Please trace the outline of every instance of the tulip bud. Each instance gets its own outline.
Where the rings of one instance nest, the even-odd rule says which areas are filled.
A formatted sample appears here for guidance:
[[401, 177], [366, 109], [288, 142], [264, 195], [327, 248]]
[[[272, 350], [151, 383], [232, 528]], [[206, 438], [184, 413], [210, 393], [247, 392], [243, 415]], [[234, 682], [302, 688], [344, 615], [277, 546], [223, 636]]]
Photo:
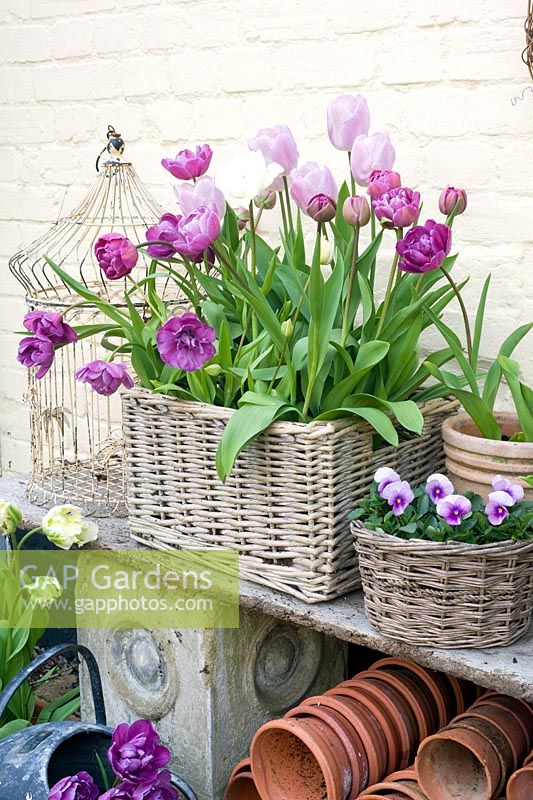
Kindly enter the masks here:
[[10, 535], [14, 534], [21, 523], [23, 518], [20, 508], [15, 504], [8, 501], [0, 500], [0, 533]]
[[282, 323], [280, 327], [281, 327], [281, 331], [284, 337], [288, 339], [292, 334], [294, 329], [294, 325], [292, 320], [293, 319], [289, 318]]
[[449, 216], [455, 209], [455, 216], [463, 213], [467, 206], [467, 196], [465, 190], [456, 188], [452, 186], [447, 186], [442, 192], [439, 199], [439, 208], [442, 214]]
[[361, 227], [367, 225], [370, 220], [370, 208], [368, 202], [365, 197], [357, 195], [355, 196], [346, 198], [343, 205], [343, 218], [348, 224], [354, 227]]
[[249, 209], [244, 207], [237, 208], [236, 214], [238, 222], [238, 226], [239, 230], [244, 230], [246, 227], [250, 219], [250, 213]]
[[257, 195], [254, 199], [254, 204], [257, 208], [262, 209], [269, 210], [273, 209], [276, 203], [276, 192], [268, 189], [263, 192]]
[[323, 265], [330, 264], [332, 260], [333, 256], [333, 247], [330, 241], [324, 238], [321, 239], [320, 256], [320, 264]]
[[212, 377], [216, 377], [221, 374], [222, 370], [222, 369], [219, 364], [211, 364], [204, 367], [204, 372], [208, 374], [208, 375]]
[[315, 222], [322, 223], [330, 221], [335, 217], [336, 211], [336, 205], [333, 199], [325, 194], [321, 193], [313, 196], [307, 204], [306, 212]]

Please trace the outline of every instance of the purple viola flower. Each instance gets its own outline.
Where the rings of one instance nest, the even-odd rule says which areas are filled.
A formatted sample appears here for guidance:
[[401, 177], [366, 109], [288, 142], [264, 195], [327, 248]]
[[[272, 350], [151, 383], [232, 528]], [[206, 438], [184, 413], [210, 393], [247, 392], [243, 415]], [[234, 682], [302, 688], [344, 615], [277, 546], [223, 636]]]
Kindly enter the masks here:
[[263, 154], [266, 164], [276, 163], [282, 166], [284, 170], [283, 174], [288, 175], [297, 165], [299, 156], [296, 143], [293, 135], [289, 128], [285, 125], [277, 125], [273, 127], [261, 129], [257, 134], [255, 138], [249, 141], [249, 148], [253, 151], [259, 151]]
[[189, 214], [202, 206], [213, 207], [221, 220], [225, 217], [226, 205], [224, 194], [216, 185], [213, 177], [205, 175], [198, 179], [195, 183], [183, 183], [174, 187], [174, 192], [181, 210], [184, 215]]
[[177, 252], [183, 256], [192, 260], [196, 260], [202, 257], [203, 252], [213, 244], [220, 234], [221, 228], [219, 217], [213, 206], [202, 206], [181, 219], [178, 225], [174, 242], [174, 246]]
[[353, 143], [350, 162], [352, 175], [360, 186], [367, 186], [374, 170], [391, 170], [395, 160], [395, 151], [387, 134], [379, 132], [370, 136], [358, 135]]
[[112, 788], [100, 796], [99, 800], [132, 800], [132, 795], [136, 785], [129, 782], [124, 782]]
[[174, 159], [166, 158], [162, 160], [162, 166], [170, 172], [175, 177], [181, 180], [189, 180], [198, 178], [204, 174], [208, 169], [212, 158], [213, 153], [209, 145], [196, 146], [194, 152], [188, 149], [181, 150]]
[[55, 346], [59, 346], [76, 342], [78, 338], [76, 333], [72, 327], [65, 322], [61, 314], [53, 312], [48, 312], [39, 310], [35, 310], [27, 313], [24, 317], [23, 323], [27, 330], [38, 336], [46, 338], [52, 341]]
[[332, 198], [322, 193], [320, 193], [313, 196], [310, 200], [306, 208], [306, 213], [316, 222], [328, 222], [335, 218], [336, 210], [336, 203]]
[[367, 192], [372, 200], [393, 189], [401, 187], [401, 178], [399, 173], [389, 170], [376, 169], [370, 174]]
[[485, 507], [485, 512], [490, 523], [495, 526], [499, 526], [509, 514], [509, 507], [514, 505], [514, 500], [508, 492], [503, 490], [498, 490], [488, 494], [488, 501]]
[[341, 95], [330, 102], [327, 111], [327, 129], [330, 140], [334, 147], [343, 151], [350, 151], [357, 136], [367, 134], [370, 126], [370, 116], [366, 99], [361, 94], [355, 95]]
[[420, 211], [420, 193], [413, 190], [407, 187], [398, 187], [384, 193], [374, 199], [372, 203], [376, 216], [383, 226], [387, 228], [405, 228], [417, 221]]
[[117, 726], [113, 733], [111, 746], [108, 751], [109, 761], [116, 775], [123, 780], [137, 785], [146, 782], [154, 782], [158, 776], [159, 770], [167, 765], [171, 756], [170, 751], [162, 745], [159, 736], [151, 722], [146, 720], [138, 720], [131, 724], [123, 723]]
[[400, 257], [398, 268], [404, 271], [414, 273], [426, 273], [439, 268], [450, 251], [452, 240], [451, 229], [446, 225], [437, 223], [433, 220], [427, 220], [425, 225], [412, 227], [401, 240], [397, 242], [396, 249]]
[[401, 481], [400, 475], [389, 467], [380, 467], [374, 475], [374, 480], [378, 485], [378, 492], [382, 498], [383, 496], [383, 491], [389, 484]]
[[101, 395], [108, 396], [113, 394], [122, 386], [129, 389], [133, 388], [134, 382], [132, 378], [129, 374], [125, 365], [121, 363], [114, 362], [112, 363], [99, 360], [94, 360], [76, 370], [75, 375], [76, 380], [82, 383], [88, 383], [95, 392]]
[[24, 366], [28, 368], [39, 367], [34, 376], [38, 379], [43, 378], [49, 370], [54, 360], [54, 343], [48, 338], [40, 336], [30, 336], [20, 340], [18, 348], [17, 360]]
[[444, 518], [445, 522], [449, 525], [454, 526], [460, 525], [464, 517], [471, 512], [471, 502], [465, 496], [452, 494], [437, 502], [436, 509], [438, 515]]
[[178, 800], [178, 791], [170, 785], [171, 776], [169, 771], [163, 769], [159, 774], [154, 781], [144, 782], [135, 787], [132, 794], [132, 800]]
[[500, 475], [496, 475], [492, 482], [492, 486], [495, 491], [503, 491], [510, 495], [514, 503], [524, 499], [524, 491], [523, 487], [504, 478]]
[[162, 258], [171, 258], [176, 252], [173, 243], [177, 236], [178, 224], [182, 218], [181, 215], [174, 215], [170, 213], [166, 213], [161, 216], [158, 224], [149, 228], [146, 232], [146, 240], [155, 242], [160, 241], [168, 242], [168, 244], [152, 244], [148, 246], [147, 251], [150, 256], [155, 259]]
[[181, 316], [170, 318], [157, 332], [156, 337], [158, 350], [162, 359], [166, 363], [190, 372], [198, 370], [214, 356], [216, 351], [213, 343], [216, 337], [216, 332], [211, 326], [201, 321], [193, 312], [187, 312]]
[[48, 800], [98, 800], [100, 792], [92, 777], [87, 772], [83, 771], [72, 776], [68, 776], [62, 779], [53, 786], [49, 791]]
[[99, 237], [94, 246], [94, 253], [101, 269], [108, 280], [116, 280], [126, 276], [131, 272], [137, 263], [138, 257], [138, 251], [134, 244], [126, 237], [118, 233], [110, 232]]
[[397, 481], [388, 484], [384, 489], [382, 493], [382, 497], [387, 500], [388, 505], [391, 507], [394, 515], [398, 516], [402, 514], [414, 499], [414, 495], [411, 489], [410, 484], [406, 481]]
[[325, 195], [336, 203], [338, 198], [338, 189], [334, 178], [329, 169], [325, 166], [321, 166], [315, 162], [308, 162], [293, 172], [290, 177], [290, 193], [295, 203], [302, 211], [306, 212], [309, 203], [314, 196], [321, 194]]
[[455, 214], [456, 216], [464, 212], [467, 206], [467, 197], [466, 193], [463, 189], [459, 189], [452, 186], [447, 186], [442, 192], [439, 199], [439, 208], [441, 212], [447, 216], [452, 213], [453, 210], [456, 209]]
[[436, 473], [429, 476], [426, 483], [425, 492], [430, 498], [434, 504], [454, 493], [454, 487], [451, 481], [444, 475], [439, 473]]

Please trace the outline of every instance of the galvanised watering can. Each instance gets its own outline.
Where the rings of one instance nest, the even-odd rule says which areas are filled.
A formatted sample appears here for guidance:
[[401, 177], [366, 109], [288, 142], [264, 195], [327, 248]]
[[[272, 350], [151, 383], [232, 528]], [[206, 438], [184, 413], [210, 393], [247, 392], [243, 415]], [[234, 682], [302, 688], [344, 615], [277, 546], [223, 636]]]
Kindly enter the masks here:
[[[37, 657], [10, 681], [0, 695], [0, 717], [4, 712], [12, 697], [24, 682], [53, 658], [68, 652], [76, 652], [84, 659], [89, 674], [95, 714], [95, 723], [73, 722], [57, 722], [40, 724], [26, 728], [0, 740], [0, 800], [48, 800], [49, 789], [63, 777], [85, 770], [91, 774], [97, 782], [101, 772], [100, 763], [109, 769], [110, 786], [115, 779], [107, 760], [107, 751], [110, 745], [113, 729], [107, 726], [104, 700], [100, 676], [96, 661], [89, 648], [73, 643], [57, 645]], [[179, 777], [172, 775], [172, 784], [178, 789], [183, 800], [198, 800], [190, 787]]]

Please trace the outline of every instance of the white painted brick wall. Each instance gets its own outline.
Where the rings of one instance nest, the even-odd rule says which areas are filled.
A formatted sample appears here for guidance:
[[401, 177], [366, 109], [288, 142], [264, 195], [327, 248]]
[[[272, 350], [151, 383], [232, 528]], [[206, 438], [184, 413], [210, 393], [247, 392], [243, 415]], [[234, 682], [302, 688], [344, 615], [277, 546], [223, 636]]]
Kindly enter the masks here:
[[[15, 360], [17, 338], [13, 333], [23, 312], [22, 291], [7, 271], [8, 256], [41, 233], [56, 216], [70, 186], [64, 205], [70, 208], [92, 181], [95, 158], [108, 122], [115, 124], [128, 140], [128, 154], [151, 189], [172, 208], [171, 180], [159, 165], [161, 157], [196, 142], [211, 141], [217, 164], [262, 126], [284, 121], [294, 130], [303, 159], [327, 159], [340, 177], [345, 169], [344, 155], [331, 150], [325, 134], [325, 106], [339, 92], [364, 91], [370, 103], [374, 130], [389, 129], [398, 151], [398, 167], [407, 183], [419, 187], [425, 196], [425, 212], [434, 214], [439, 190], [448, 181], [468, 188], [469, 212], [456, 222], [455, 241], [461, 250], [457, 276], [472, 274], [466, 297], [475, 302], [487, 271], [495, 274], [483, 352], [486, 357], [513, 327], [533, 318], [533, 92], [512, 103], [531, 82], [521, 60], [525, 0], [426, 0], [414, 3], [403, 0], [306, 0], [0, 0], [2, 43], [0, 51], [0, 252], [3, 268], [0, 322], [0, 405], [1, 467], [4, 472], [29, 471], [27, 410], [22, 403], [26, 376]], [[532, 382], [531, 340], [520, 349], [526, 379]], [[448, 317], [460, 324], [456, 309]]]

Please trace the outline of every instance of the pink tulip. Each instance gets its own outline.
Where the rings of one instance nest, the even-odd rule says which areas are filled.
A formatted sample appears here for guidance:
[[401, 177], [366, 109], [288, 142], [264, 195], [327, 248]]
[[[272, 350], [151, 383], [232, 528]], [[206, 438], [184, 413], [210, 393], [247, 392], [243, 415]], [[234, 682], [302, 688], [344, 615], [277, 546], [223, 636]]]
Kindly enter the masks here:
[[267, 164], [274, 163], [280, 164], [284, 170], [284, 174], [287, 175], [297, 166], [299, 156], [296, 143], [292, 133], [288, 127], [284, 125], [277, 125], [273, 127], [261, 129], [257, 134], [255, 138], [249, 141], [249, 148], [253, 151], [258, 151], [262, 153]]
[[328, 196], [335, 204], [338, 197], [338, 190], [334, 177], [328, 168], [320, 165], [315, 162], [308, 162], [292, 173], [290, 180], [290, 192], [293, 199], [296, 204], [302, 211], [306, 212], [311, 199], [317, 195], [322, 194]]
[[391, 170], [395, 160], [395, 151], [387, 133], [376, 133], [371, 136], [362, 135], [357, 137], [353, 144], [351, 155], [351, 169], [353, 176], [359, 185], [368, 186], [371, 174], [375, 170]]
[[370, 126], [370, 117], [367, 102], [361, 94], [355, 95], [342, 95], [338, 97], [329, 104], [327, 112], [327, 127], [330, 140], [335, 148], [345, 151], [350, 151], [357, 136], [367, 134]]
[[197, 179], [195, 183], [181, 183], [174, 187], [174, 192], [181, 210], [184, 215], [188, 215], [200, 207], [205, 206], [213, 206], [221, 220], [225, 216], [226, 205], [224, 196], [221, 190], [216, 187], [214, 179], [206, 175]]

